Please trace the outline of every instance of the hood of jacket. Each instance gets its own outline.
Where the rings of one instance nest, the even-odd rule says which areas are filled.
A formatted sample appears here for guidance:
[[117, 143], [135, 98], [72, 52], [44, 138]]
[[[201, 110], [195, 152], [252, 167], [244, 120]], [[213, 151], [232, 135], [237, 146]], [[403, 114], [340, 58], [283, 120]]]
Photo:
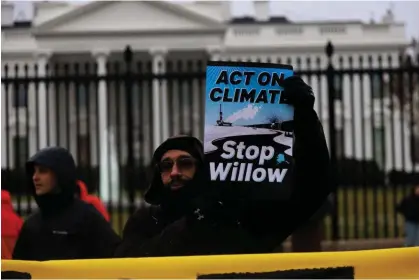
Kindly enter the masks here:
[[81, 200], [85, 200], [88, 196], [88, 192], [86, 184], [82, 181], [81, 180], [77, 180], [77, 184], [78, 188], [77, 190], [79, 194]]
[[[145, 196], [145, 201], [150, 204], [155, 205], [161, 205], [169, 203], [176, 203], [178, 208], [180, 206], [179, 199], [184, 200], [188, 200], [203, 192], [206, 184], [207, 176], [209, 176], [204, 165], [204, 152], [202, 143], [197, 138], [189, 136], [179, 135], [180, 136], [175, 136], [168, 139], [159, 146], [154, 153], [152, 158], [153, 174], [152, 180], [148, 190]], [[185, 151], [192, 155], [197, 161], [197, 170], [193, 179], [186, 185], [180, 189], [174, 192], [163, 185], [157, 164], [168, 150], [173, 150], [173, 149]]]
[[[77, 188], [76, 166], [73, 158], [69, 151], [61, 147], [47, 147], [39, 151], [26, 162], [26, 169], [30, 190], [38, 206], [43, 214], [52, 214], [58, 212], [60, 210], [65, 208], [74, 201]], [[32, 178], [34, 171], [34, 165], [38, 165], [46, 167], [50, 169], [54, 172], [56, 179], [56, 184], [52, 191], [49, 193], [41, 195], [36, 195], [35, 188]]]
[[[2, 242], [4, 237], [8, 237], [5, 239], [6, 243], [1, 245], [5, 245], [10, 248], [14, 248], [9, 246], [9, 241], [13, 240], [15, 241], [19, 234], [23, 223], [23, 221], [19, 215], [14, 211], [10, 194], [8, 191], [2, 189], [1, 194], [2, 203], [1, 208], [1, 228]], [[11, 243], [14, 245], [14, 242]], [[3, 246], [2, 249], [3, 251]]]
[[7, 210], [13, 210], [12, 204], [11, 197], [9, 192], [5, 190], [1, 190], [1, 199], [2, 211]]

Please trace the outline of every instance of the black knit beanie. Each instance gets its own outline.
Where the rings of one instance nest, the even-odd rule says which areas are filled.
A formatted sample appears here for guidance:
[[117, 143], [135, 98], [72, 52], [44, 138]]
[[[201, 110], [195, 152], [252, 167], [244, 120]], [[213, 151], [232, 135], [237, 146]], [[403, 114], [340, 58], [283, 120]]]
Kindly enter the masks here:
[[187, 152], [193, 156], [197, 160], [202, 164], [204, 161], [203, 145], [197, 138], [190, 136], [184, 135], [180, 135], [169, 138], [158, 147], [154, 153], [153, 158], [153, 163], [155, 164], [159, 162], [164, 154], [165, 153], [170, 150], [181, 150]]

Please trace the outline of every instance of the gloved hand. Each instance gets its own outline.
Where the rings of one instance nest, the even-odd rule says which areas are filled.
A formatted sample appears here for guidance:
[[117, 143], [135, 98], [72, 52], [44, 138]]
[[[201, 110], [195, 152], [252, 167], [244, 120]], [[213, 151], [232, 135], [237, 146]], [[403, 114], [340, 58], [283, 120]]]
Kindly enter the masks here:
[[313, 134], [317, 135], [319, 131], [323, 135], [323, 131], [314, 108], [315, 99], [312, 88], [301, 79], [301, 77], [295, 75], [283, 80], [282, 86], [284, 89], [281, 96], [281, 102], [287, 104], [294, 106], [294, 134], [302, 140], [302, 138], [311, 137]]
[[284, 88], [283, 92], [281, 96], [281, 103], [285, 103], [294, 106], [296, 110], [302, 109], [305, 110], [313, 109], [315, 99], [312, 88], [307, 84], [298, 76], [291, 76], [283, 81], [282, 87]]

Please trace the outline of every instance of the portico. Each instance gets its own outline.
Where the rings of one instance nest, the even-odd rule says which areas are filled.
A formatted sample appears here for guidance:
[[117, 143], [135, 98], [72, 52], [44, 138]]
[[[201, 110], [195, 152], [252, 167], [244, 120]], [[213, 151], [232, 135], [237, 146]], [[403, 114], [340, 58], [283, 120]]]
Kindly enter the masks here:
[[[225, 24], [204, 15], [198, 15], [183, 6], [160, 1], [116, 2], [107, 2], [103, 1], [81, 6], [50, 20], [46, 20], [35, 27], [33, 33], [40, 50], [37, 57], [38, 67], [44, 69], [46, 64], [70, 64], [69, 73], [74, 74], [72, 64], [80, 63], [79, 70], [83, 73], [85, 63], [96, 64], [97, 75], [104, 76], [115, 71], [115, 62], [120, 64], [119, 70], [124, 71], [123, 50], [129, 45], [133, 53], [133, 72], [164, 74], [169, 64], [172, 71], [184, 71], [191, 66], [196, 70], [198, 60], [205, 63], [208, 59], [219, 60], [222, 52], [225, 30]], [[70, 128], [67, 132], [64, 126], [58, 125], [60, 121], [49, 122], [50, 126], [56, 126], [60, 131], [58, 137], [64, 139], [74, 138], [69, 145], [76, 145], [79, 135], [88, 134], [88, 130], [95, 131], [88, 140], [93, 145], [99, 143], [105, 147], [109, 144], [105, 140], [106, 130], [113, 130], [122, 142], [126, 142], [126, 119], [125, 112], [127, 107], [124, 90], [103, 80], [97, 84], [97, 90], [81, 86], [71, 87], [75, 94], [70, 93], [68, 98], [62, 88], [58, 89], [46, 103], [45, 87], [40, 89], [39, 100], [44, 104], [59, 104], [65, 108], [67, 101], [76, 105], [76, 95], [83, 91], [88, 94], [89, 103], [87, 107], [71, 106], [69, 117]], [[184, 131], [173, 131], [173, 127], [178, 128], [178, 122], [186, 122], [182, 112], [175, 110], [180, 99], [191, 98], [182, 85], [168, 85], [168, 81], [151, 80], [151, 86], [146, 82], [138, 85], [133, 94], [134, 112], [134, 125], [140, 130], [134, 132], [135, 137], [141, 144], [138, 149], [154, 149], [166, 138], [175, 133], [179, 133]], [[203, 97], [196, 93], [194, 99], [189, 101], [197, 111], [192, 123], [187, 124], [187, 129], [197, 136], [201, 131], [199, 121], [199, 108], [202, 108]], [[42, 144], [62, 142], [53, 135], [46, 136], [46, 129], [40, 129], [40, 133], [45, 133]], [[127, 157], [127, 151], [121, 150], [122, 161]], [[193, 85], [191, 91], [202, 90]], [[92, 154], [90, 159], [98, 158]], [[39, 75], [46, 75], [43, 70]], [[95, 149], [89, 149], [95, 154]], [[125, 19], [118, 22], [118, 18]]]

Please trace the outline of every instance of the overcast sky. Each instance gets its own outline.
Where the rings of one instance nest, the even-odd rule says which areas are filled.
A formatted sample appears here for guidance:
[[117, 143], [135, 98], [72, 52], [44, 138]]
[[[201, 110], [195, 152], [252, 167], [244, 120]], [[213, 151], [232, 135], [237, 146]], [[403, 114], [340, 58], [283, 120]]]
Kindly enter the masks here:
[[[378, 22], [381, 18], [391, 6], [395, 15], [396, 21], [406, 23], [406, 31], [408, 38], [413, 37], [419, 38], [419, 1], [270, 1], [271, 13], [275, 15], [285, 15], [291, 20], [295, 21], [302, 20], [341, 20], [350, 19], [361, 20], [366, 22], [373, 18]], [[251, 2], [247, 1], [235, 1], [232, 3], [233, 13], [237, 15], [252, 14], [253, 11]]]
[[[276, 15], [284, 15], [293, 21], [310, 20], [342, 20], [349, 19], [361, 20], [366, 22], [373, 18], [378, 22], [389, 7], [393, 7], [393, 11], [395, 15], [396, 21], [406, 23], [406, 34], [409, 38], [414, 37], [419, 38], [419, 0], [413, 1], [301, 1], [295, 0], [293, 1], [270, 1], [271, 14]], [[251, 2], [247, 1], [232, 1], [232, 13], [235, 15], [251, 15], [253, 11]], [[19, 1], [15, 1], [17, 8], [15, 15], [21, 10], [26, 10], [27, 3]]]

